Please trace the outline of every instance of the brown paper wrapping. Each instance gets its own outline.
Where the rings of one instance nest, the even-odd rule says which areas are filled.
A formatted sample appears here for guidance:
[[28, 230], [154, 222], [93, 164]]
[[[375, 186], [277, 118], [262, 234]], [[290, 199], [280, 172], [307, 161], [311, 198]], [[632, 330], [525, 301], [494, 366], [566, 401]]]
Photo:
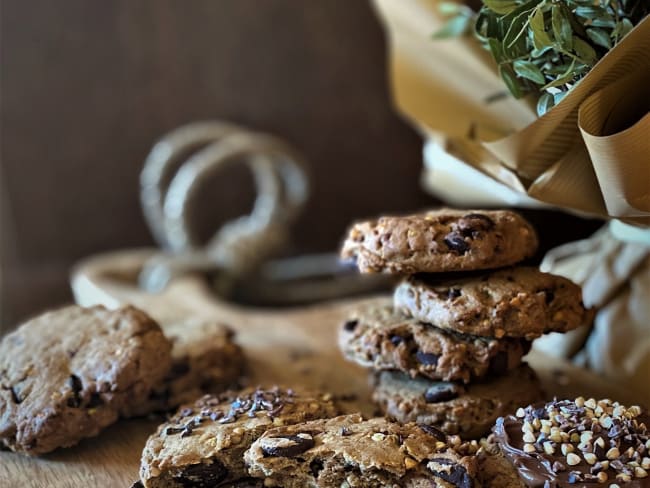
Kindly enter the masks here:
[[650, 224], [650, 16], [643, 20], [583, 78], [558, 105], [541, 117], [537, 117], [528, 102], [510, 97], [488, 105], [484, 100], [495, 93], [506, 90], [490, 58], [473, 39], [432, 40], [431, 35], [445, 23], [438, 12], [438, 0], [375, 0], [375, 5], [386, 26], [390, 46], [391, 76], [396, 104], [426, 135], [445, 135], [447, 150], [454, 156], [493, 179], [540, 202], [601, 217], [617, 218], [631, 224], [646, 226]]

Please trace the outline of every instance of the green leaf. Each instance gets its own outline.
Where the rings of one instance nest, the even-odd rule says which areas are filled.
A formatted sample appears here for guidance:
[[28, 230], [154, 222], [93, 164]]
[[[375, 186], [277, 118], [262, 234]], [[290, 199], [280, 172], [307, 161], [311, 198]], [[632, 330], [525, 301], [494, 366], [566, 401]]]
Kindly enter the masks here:
[[513, 62], [513, 67], [516, 74], [529, 80], [539, 85], [544, 85], [546, 81], [543, 74], [535, 64], [530, 61], [524, 60], [517, 60]]
[[516, 76], [509, 66], [503, 65], [499, 67], [499, 72], [506, 86], [515, 98], [522, 98], [522, 92], [519, 84], [519, 80], [517, 80]]
[[515, 0], [483, 0], [483, 4], [488, 8], [493, 11], [499, 14], [504, 15], [509, 13], [515, 10], [518, 6], [518, 2]]
[[529, 22], [532, 29], [533, 35], [533, 41], [535, 49], [543, 49], [544, 47], [551, 46], [553, 42], [545, 30], [544, 21], [544, 16], [542, 11], [540, 8], [536, 8], [534, 14], [529, 18]]
[[606, 11], [604, 8], [597, 6], [579, 6], [573, 11], [577, 16], [582, 17], [588, 19], [594, 19], [606, 13]]
[[435, 39], [443, 39], [459, 37], [467, 33], [469, 29], [471, 18], [465, 15], [459, 15], [448, 20], [443, 27], [431, 36]]
[[598, 28], [590, 28], [585, 31], [589, 37], [595, 44], [610, 50], [612, 46], [610, 38], [606, 31]]
[[573, 80], [575, 76], [574, 70], [575, 64], [575, 58], [567, 69], [567, 70], [554, 80], [545, 85], [541, 90], [545, 90], [549, 88], [563, 85]]
[[582, 63], [592, 66], [594, 64], [597, 58], [597, 54], [591, 45], [586, 42], [580, 38], [574, 35], [573, 40], [573, 44], [574, 48], [573, 50]]
[[490, 38], [488, 41], [488, 47], [498, 65], [506, 60], [502, 45], [497, 39]]
[[571, 51], [573, 47], [572, 42], [573, 30], [567, 14], [564, 8], [559, 4], [554, 4], [552, 8], [552, 26], [555, 39], [558, 44], [566, 51]]
[[552, 95], [547, 92], [543, 92], [537, 102], [537, 113], [540, 117], [543, 115], [554, 106], [554, 99], [553, 95]]

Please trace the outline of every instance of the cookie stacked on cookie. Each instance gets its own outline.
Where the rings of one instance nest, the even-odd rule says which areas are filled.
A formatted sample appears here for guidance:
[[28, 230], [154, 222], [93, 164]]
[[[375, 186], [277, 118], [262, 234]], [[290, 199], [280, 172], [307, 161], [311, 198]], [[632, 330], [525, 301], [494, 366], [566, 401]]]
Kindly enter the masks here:
[[581, 288], [564, 278], [541, 272], [535, 268], [513, 266], [534, 254], [537, 248], [537, 236], [531, 225], [518, 214], [510, 211], [469, 211], [443, 209], [410, 216], [381, 218], [353, 225], [343, 245], [342, 258], [355, 260], [362, 273], [382, 272], [406, 276], [394, 290], [393, 303], [366, 305], [352, 312], [340, 329], [340, 345], [345, 357], [373, 370], [375, 384], [374, 399], [385, 413], [403, 422], [415, 421], [437, 426], [448, 433], [470, 438], [485, 434], [497, 418], [514, 410], [522, 403], [533, 403], [542, 397], [536, 374], [521, 360], [529, 350], [533, 339], [547, 332], [564, 332], [580, 326], [589, 316], [581, 301]]

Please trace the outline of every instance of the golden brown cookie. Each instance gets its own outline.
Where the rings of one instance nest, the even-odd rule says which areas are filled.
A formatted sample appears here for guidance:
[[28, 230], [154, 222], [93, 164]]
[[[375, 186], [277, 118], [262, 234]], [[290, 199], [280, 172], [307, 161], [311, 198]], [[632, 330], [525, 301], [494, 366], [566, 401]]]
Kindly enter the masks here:
[[443, 208], [419, 214], [406, 216], [389, 216], [354, 224], [350, 229], [341, 251], [341, 257], [345, 259], [355, 259], [359, 270], [364, 273], [379, 272], [406, 274], [422, 272], [443, 272], [498, 268], [514, 264], [534, 254], [538, 243], [536, 233], [530, 224], [518, 214], [512, 211], [460, 210]]
[[577, 328], [591, 319], [591, 313], [583, 305], [581, 288], [566, 278], [542, 272], [535, 268], [527, 267], [516, 267], [466, 277], [458, 276], [415, 275], [405, 280], [394, 290], [394, 309], [418, 320], [434, 324], [438, 327], [466, 334], [494, 337], [517, 337], [531, 340], [547, 332], [564, 332]]
[[174, 417], [160, 426], [155, 434], [149, 437], [142, 454], [140, 474], [143, 485], [147, 488], [195, 486], [216, 486], [224, 482], [233, 482], [247, 477], [243, 455], [253, 442], [269, 428], [338, 415], [338, 410], [328, 396], [301, 390], [273, 387], [268, 389], [250, 388], [239, 391], [231, 391], [216, 395], [207, 395], [194, 403], [180, 408]]
[[452, 382], [438, 382], [420, 378], [413, 379], [401, 373], [395, 372], [383, 372], [377, 375], [373, 398], [383, 413], [401, 422], [415, 422], [436, 427], [448, 434], [457, 434], [466, 439], [477, 438], [489, 432], [495, 421], [499, 417], [515, 411], [517, 407], [523, 403], [532, 403], [543, 399], [540, 383], [533, 370], [524, 364], [518, 368], [501, 377], [486, 379], [466, 385]]
[[500, 375], [519, 366], [522, 358], [530, 349], [530, 342], [524, 339], [512, 338], [497, 339], [459, 334], [449, 330], [442, 329], [395, 312], [392, 306], [369, 304], [352, 311], [339, 329], [339, 345], [345, 357], [363, 366], [377, 370], [399, 370], [413, 377], [417, 375], [436, 380], [468, 382], [486, 375]]
[[133, 307], [108, 310], [100, 306], [88, 308], [70, 306], [35, 317], [4, 338], [0, 344], [0, 443], [12, 450], [32, 454], [42, 454], [60, 447], [72, 446], [83, 438], [95, 436], [105, 427], [116, 421], [118, 417], [145, 402], [154, 385], [158, 384], [169, 371], [171, 364], [171, 344], [164, 336], [158, 324], [143, 312]]
[[450, 487], [469, 488], [475, 485], [476, 469], [476, 459], [471, 456], [464, 456], [455, 451], [441, 432], [414, 424], [402, 425], [379, 417], [364, 421], [357, 413], [326, 420], [318, 420], [269, 430], [257, 440], [244, 455], [251, 475], [265, 480], [265, 486], [286, 488], [319, 487], [325, 488], [358, 487], [376, 488], [397, 486], [402, 487]]

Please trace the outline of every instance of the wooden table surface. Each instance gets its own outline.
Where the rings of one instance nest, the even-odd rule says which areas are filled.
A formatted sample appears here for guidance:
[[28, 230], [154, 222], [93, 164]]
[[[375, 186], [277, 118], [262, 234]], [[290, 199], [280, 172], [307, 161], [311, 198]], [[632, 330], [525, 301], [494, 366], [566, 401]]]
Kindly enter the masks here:
[[[358, 400], [345, 406], [351, 410], [359, 410], [368, 415], [372, 414], [366, 371], [343, 360], [336, 344], [336, 329], [348, 308], [359, 302], [345, 301], [300, 309], [280, 310], [245, 309], [216, 301], [199, 281], [191, 278], [178, 280], [162, 295], [152, 296], [128, 288], [115, 272], [115, 261], [110, 261], [112, 277], [99, 279], [87, 269], [108, 262], [88, 262], [76, 275], [74, 286], [78, 301], [85, 305], [99, 302], [112, 306], [128, 301], [146, 310], [163, 323], [181, 319], [188, 314], [221, 320], [231, 325], [237, 332], [238, 341], [244, 348], [252, 370], [252, 382], [262, 384], [281, 383], [289, 385], [308, 385], [341, 394], [356, 394]], [[31, 458], [8, 452], [0, 452], [0, 487], [128, 487], [137, 479], [140, 453], [148, 435], [156, 428], [159, 419], [122, 420], [94, 438], [85, 440], [73, 448], [63, 449], [39, 458]], [[587, 372], [534, 351], [528, 357], [528, 361], [540, 374], [549, 397], [567, 397], [580, 395], [599, 397], [610, 396], [629, 403], [634, 402], [634, 393], [622, 391]], [[137, 258], [130, 254], [122, 264]]]

